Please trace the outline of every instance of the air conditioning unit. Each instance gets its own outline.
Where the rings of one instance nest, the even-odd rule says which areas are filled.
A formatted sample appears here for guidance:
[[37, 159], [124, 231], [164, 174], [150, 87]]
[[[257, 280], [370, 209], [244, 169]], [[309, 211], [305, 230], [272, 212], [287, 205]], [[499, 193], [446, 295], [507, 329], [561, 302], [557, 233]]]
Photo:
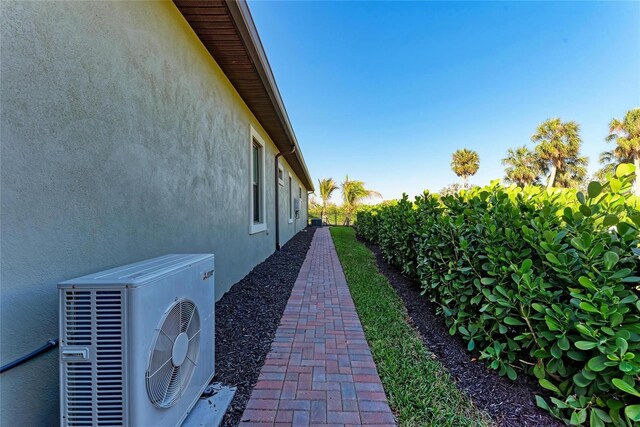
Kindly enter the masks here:
[[176, 426], [182, 423], [214, 375], [214, 256], [209, 254], [163, 256], [63, 282], [58, 285], [60, 306], [60, 358], [61, 426]]

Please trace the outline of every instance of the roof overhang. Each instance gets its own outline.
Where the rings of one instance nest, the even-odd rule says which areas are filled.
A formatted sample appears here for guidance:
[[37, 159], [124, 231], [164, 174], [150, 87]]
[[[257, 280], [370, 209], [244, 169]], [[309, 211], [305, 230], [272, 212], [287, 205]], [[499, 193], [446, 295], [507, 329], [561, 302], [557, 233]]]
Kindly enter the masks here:
[[292, 127], [246, 1], [242, 0], [173, 0], [177, 7], [207, 49], [275, 144], [280, 152], [289, 153], [295, 147], [294, 152], [283, 156], [309, 191], [314, 191], [314, 186]]

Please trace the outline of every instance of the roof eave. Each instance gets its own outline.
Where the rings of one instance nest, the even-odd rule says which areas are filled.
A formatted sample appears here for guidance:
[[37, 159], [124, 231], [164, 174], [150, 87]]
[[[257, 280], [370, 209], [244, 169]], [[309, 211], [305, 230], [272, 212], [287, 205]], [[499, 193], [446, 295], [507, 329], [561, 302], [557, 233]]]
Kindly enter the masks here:
[[274, 105], [277, 106], [276, 110], [277, 114], [285, 129], [292, 144], [296, 149], [294, 153], [299, 160], [304, 170], [307, 188], [311, 191], [315, 190], [311, 177], [294, 132], [272, 71], [246, 1], [225, 0], [252, 58], [262, 81]]
[[[314, 192], [315, 188], [290, 121], [246, 0], [173, 0], [176, 5], [203, 44], [221, 67], [244, 101], [265, 129], [280, 152], [291, 152], [291, 147], [295, 147], [294, 153], [283, 155], [308, 190]], [[223, 36], [219, 37], [213, 36], [218, 30]]]

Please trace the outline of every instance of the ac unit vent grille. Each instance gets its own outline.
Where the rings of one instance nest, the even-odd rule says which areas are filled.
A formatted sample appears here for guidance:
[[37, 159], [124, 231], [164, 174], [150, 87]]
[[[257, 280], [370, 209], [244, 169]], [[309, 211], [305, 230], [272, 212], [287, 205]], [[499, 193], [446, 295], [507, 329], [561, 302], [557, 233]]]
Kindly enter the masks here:
[[124, 397], [124, 307], [122, 290], [82, 290], [69, 289], [64, 292], [64, 345], [85, 347], [89, 349], [89, 361], [65, 362], [65, 378], [64, 415], [68, 426], [121, 426], [125, 424]]
[[197, 365], [200, 347], [200, 336], [201, 330], [199, 313], [196, 304], [186, 299], [180, 299], [173, 304], [165, 314], [156, 332], [146, 376], [146, 381], [148, 396], [153, 405], [159, 408], [167, 408], [173, 405], [182, 395], [186, 389]]
[[77, 291], [71, 290], [66, 292], [65, 299], [65, 333], [66, 345], [73, 346], [92, 346], [92, 326], [93, 321], [92, 314], [92, 298], [91, 291]]

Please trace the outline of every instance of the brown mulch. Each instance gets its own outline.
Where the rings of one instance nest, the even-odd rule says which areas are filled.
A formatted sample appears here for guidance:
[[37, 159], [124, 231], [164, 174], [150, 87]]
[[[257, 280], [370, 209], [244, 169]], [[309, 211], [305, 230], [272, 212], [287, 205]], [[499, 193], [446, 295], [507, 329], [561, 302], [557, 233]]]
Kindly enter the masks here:
[[216, 303], [215, 310], [216, 334], [215, 359], [216, 373], [213, 381], [238, 388], [222, 422], [222, 426], [235, 426], [239, 424], [244, 410], [257, 381], [293, 287], [312, 240], [315, 228], [307, 227], [285, 244], [280, 251], [276, 252], [252, 270], [249, 274], [236, 284]]

